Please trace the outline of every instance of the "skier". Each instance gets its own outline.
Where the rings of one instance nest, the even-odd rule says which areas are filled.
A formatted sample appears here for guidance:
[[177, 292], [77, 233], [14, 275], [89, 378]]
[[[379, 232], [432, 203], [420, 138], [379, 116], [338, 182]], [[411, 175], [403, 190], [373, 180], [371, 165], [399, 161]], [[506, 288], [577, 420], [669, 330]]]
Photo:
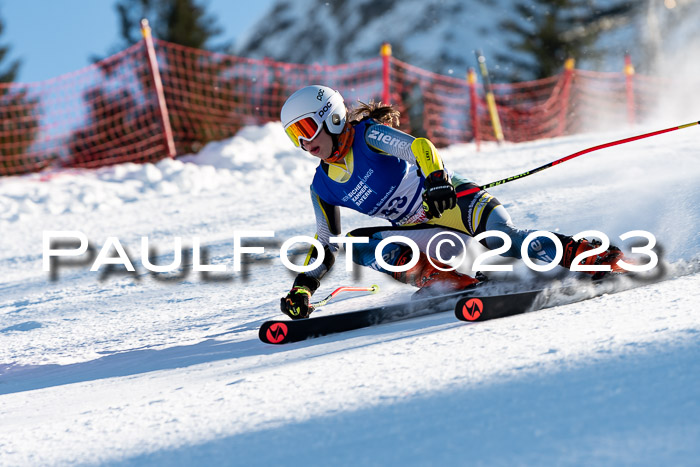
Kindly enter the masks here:
[[[429, 240], [438, 232], [454, 232], [467, 242], [483, 231], [501, 231], [512, 240], [511, 248], [502, 256], [520, 258], [523, 240], [533, 231], [516, 228], [506, 210], [495, 197], [483, 190], [458, 198], [456, 193], [478, 185], [447, 169], [433, 144], [427, 138], [417, 138], [397, 130], [399, 112], [390, 106], [370, 102], [348, 111], [339, 92], [325, 86], [311, 85], [298, 90], [289, 97], [281, 109], [281, 119], [286, 133], [294, 144], [321, 160], [310, 187], [317, 228], [317, 237], [324, 250], [324, 261], [311, 271], [297, 275], [291, 290], [281, 301], [281, 310], [293, 319], [306, 318], [310, 312], [309, 302], [321, 279], [333, 266], [338, 244], [329, 241], [330, 237], [341, 235], [339, 206], [391, 221], [391, 225], [357, 229], [346, 235], [354, 237], [369, 237], [369, 243], [358, 243], [353, 246], [353, 262], [390, 274], [399, 281], [419, 287], [459, 290], [475, 285], [480, 279], [449, 269], [434, 259], [437, 255], [428, 249]], [[379, 265], [375, 256], [375, 248], [382, 239], [397, 235], [407, 237], [417, 244], [421, 252], [416, 264], [406, 272], [393, 273]], [[564, 248], [560, 265], [568, 269], [576, 256], [597, 246], [596, 242], [556, 234]], [[385, 264], [400, 266], [411, 262], [413, 255], [410, 246], [402, 243], [391, 243], [382, 250]], [[540, 236], [528, 246], [528, 257], [551, 263], [556, 255], [556, 244], [548, 237]], [[597, 255], [587, 257], [581, 264], [609, 264], [614, 272], [622, 270], [615, 264], [623, 256], [618, 248], [612, 247]], [[496, 237], [487, 237], [481, 244], [490, 249], [500, 248], [504, 241]], [[307, 265], [319, 254], [312, 245], [303, 265]], [[446, 253], [454, 256], [460, 253], [458, 245]]]

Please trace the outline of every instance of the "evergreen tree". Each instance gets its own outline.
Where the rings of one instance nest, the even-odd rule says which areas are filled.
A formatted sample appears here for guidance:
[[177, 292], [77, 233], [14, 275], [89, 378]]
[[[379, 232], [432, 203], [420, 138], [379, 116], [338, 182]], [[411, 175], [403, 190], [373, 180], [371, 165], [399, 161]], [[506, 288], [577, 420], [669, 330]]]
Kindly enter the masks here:
[[144, 18], [148, 19], [152, 29], [154, 37], [169, 42], [193, 48], [224, 52], [231, 47], [227, 44], [215, 46], [210, 44], [211, 40], [222, 33], [222, 29], [216, 25], [216, 17], [207, 14], [200, 0], [119, 0], [116, 5], [120, 23], [121, 44], [119, 51], [141, 40], [140, 21]]
[[[154, 38], [187, 47], [194, 50], [178, 52], [179, 68], [169, 62], [167, 55], [158, 55], [159, 69], [178, 154], [193, 152], [207, 142], [231, 136], [230, 128], [222, 129], [221, 123], [208, 110], [214, 91], [223, 84], [219, 76], [224, 66], [220, 63], [221, 59], [205, 54], [200, 51], [224, 52], [230, 49], [230, 44], [215, 45], [211, 43], [223, 30], [216, 25], [217, 18], [208, 14], [202, 0], [118, 0], [116, 4], [120, 28], [120, 37], [115, 53], [142, 41], [141, 19], [148, 19]], [[102, 101], [109, 93], [100, 88], [105, 84], [99, 84], [84, 94], [85, 105], [92, 109], [86, 125], [76, 130], [71, 139], [72, 163], [96, 165], [101, 156], [99, 152], [87, 154], [80, 147], [80, 140], [93, 138], [104, 133], [102, 115], [91, 100], [100, 97]], [[133, 88], [126, 87], [118, 92], [119, 98], [134, 106], [123, 106], [120, 119], [112, 120], [112, 124], [118, 126], [112, 133], [121, 131], [121, 124], [134, 121], [134, 116], [144, 112], [144, 105], [152, 105], [153, 100], [137, 98]], [[94, 56], [92, 61], [99, 62], [106, 81], [115, 79], [114, 73], [119, 70], [121, 61], [102, 61]], [[155, 92], [149, 74], [138, 73], [141, 92], [150, 95]], [[100, 147], [107, 148], [110, 141], [100, 141]], [[188, 63], [184, 70], [181, 63]], [[112, 108], [120, 104], [112, 102]]]
[[[40, 161], [30, 160], [26, 155], [29, 148], [33, 143], [38, 133], [38, 119], [37, 115], [38, 99], [28, 97], [26, 89], [21, 86], [8, 85], [15, 81], [21, 62], [17, 59], [4, 65], [11, 47], [0, 44], [0, 175], [24, 173], [42, 165]], [[4, 30], [4, 23], [0, 17], [0, 39]]]
[[509, 19], [501, 23], [501, 28], [513, 38], [507, 42], [509, 53], [496, 55], [500, 70], [495, 70], [493, 74], [500, 78], [515, 81], [538, 79], [552, 76], [560, 71], [566, 59], [570, 57], [577, 58], [595, 59], [601, 57], [602, 51], [594, 49], [596, 42], [601, 32], [615, 28], [626, 22], [628, 16], [639, 3], [629, 0], [622, 0], [601, 2], [593, 0], [518, 0], [515, 5], [519, 20]]
[[[20, 65], [20, 61], [18, 60], [13, 61], [5, 65], [2, 64], [7, 57], [11, 47], [0, 44], [0, 83], [10, 83], [15, 81]], [[0, 17], [0, 36], [1, 38], [4, 32], [4, 23]]]

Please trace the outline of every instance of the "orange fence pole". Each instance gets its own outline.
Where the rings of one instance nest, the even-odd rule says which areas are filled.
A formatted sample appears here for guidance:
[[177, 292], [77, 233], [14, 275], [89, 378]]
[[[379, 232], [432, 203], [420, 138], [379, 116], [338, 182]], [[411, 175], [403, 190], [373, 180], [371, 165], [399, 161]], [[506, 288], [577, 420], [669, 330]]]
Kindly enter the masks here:
[[624, 70], [626, 78], [626, 91], [628, 114], [628, 121], [630, 125], [634, 125], [636, 120], [635, 102], [634, 91], [634, 87], [633, 82], [635, 70], [631, 62], [631, 58], [629, 54], [625, 54], [625, 66]]
[[176, 151], [166, 103], [163, 90], [163, 87], [160, 75], [150, 27], [147, 19], [141, 19], [141, 30], [146, 49], [151, 77], [157, 97], [158, 103], [158, 111], [160, 119], [168, 157], [175, 158]]
[[570, 97], [570, 92], [573, 79], [573, 72], [575, 65], [575, 61], [573, 58], [569, 58], [565, 61], [564, 68], [564, 82], [562, 94], [562, 110], [559, 117], [559, 124], [558, 133], [560, 136], [565, 134], [567, 126], [568, 116], [568, 112]]
[[383, 84], [382, 97], [382, 102], [386, 105], [390, 105], [390, 59], [392, 52], [391, 45], [388, 43], [383, 43], [380, 50], [380, 53], [382, 57], [382, 80]]

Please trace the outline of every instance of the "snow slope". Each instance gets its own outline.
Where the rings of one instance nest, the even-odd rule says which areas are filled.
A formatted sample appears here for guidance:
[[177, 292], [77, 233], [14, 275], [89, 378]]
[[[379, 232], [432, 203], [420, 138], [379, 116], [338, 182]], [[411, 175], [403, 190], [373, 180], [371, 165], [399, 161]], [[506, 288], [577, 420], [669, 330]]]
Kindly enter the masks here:
[[[199, 156], [141, 166], [127, 165], [94, 171], [44, 174], [2, 179], [0, 191], [0, 465], [220, 463], [232, 465], [483, 464], [589, 464], [696, 465], [700, 450], [700, 274], [700, 155], [697, 126], [586, 155], [527, 178], [492, 189], [519, 226], [572, 233], [597, 228], [626, 249], [632, 246], [616, 238], [627, 231], [642, 229], [654, 234], [671, 280], [591, 300], [491, 322], [464, 325], [446, 313], [280, 347], [259, 343], [256, 329], [266, 319], [279, 316], [278, 303], [294, 278], [279, 262], [277, 247], [292, 235], [313, 235], [314, 221], [307, 190], [315, 165], [312, 159], [290, 146], [278, 124], [247, 128], [233, 139], [208, 145]], [[661, 121], [648, 128], [631, 128], [615, 134], [591, 134], [498, 147], [453, 146], [440, 151], [451, 168], [482, 183], [510, 176], [599, 143], [687, 122]], [[42, 231], [81, 230], [97, 251], [113, 236], [124, 246], [137, 271], [90, 271], [91, 261], [85, 258], [47, 273], [42, 270]], [[407, 298], [413, 290], [373, 271], [345, 273], [343, 254], [317, 294], [322, 297], [340, 283], [380, 284], [381, 294], [337, 300], [323, 312], [330, 313]], [[149, 237], [153, 263], [168, 264], [173, 260], [173, 241], [181, 236], [189, 265], [193, 238], [200, 238], [207, 263], [225, 267], [225, 272], [153, 274], [140, 262], [142, 236]], [[233, 235], [241, 230], [273, 230], [275, 238], [255, 242], [266, 246], [264, 254], [244, 256], [244, 271], [233, 273]], [[344, 210], [343, 231], [377, 222]]]

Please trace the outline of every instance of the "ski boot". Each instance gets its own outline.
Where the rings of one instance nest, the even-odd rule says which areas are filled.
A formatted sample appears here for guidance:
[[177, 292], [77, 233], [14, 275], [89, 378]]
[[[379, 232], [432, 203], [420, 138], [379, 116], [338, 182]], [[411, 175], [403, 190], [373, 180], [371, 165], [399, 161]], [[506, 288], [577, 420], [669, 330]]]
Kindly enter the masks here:
[[[599, 280], [611, 273], [616, 274], [627, 272], [627, 270], [621, 267], [618, 263], [624, 256], [621, 250], [615, 246], [611, 246], [606, 250], [596, 255], [588, 256], [578, 263], [580, 265], [610, 265], [611, 271], [581, 271], [591, 275], [593, 280]], [[564, 242], [564, 252], [560, 265], [570, 270], [573, 261], [575, 257], [587, 251], [597, 248], [601, 245], [600, 241], [595, 239], [591, 241], [584, 238], [577, 241], [568, 236], [568, 242]]]
[[[431, 293], [443, 293], [461, 290], [472, 287], [484, 280], [477, 279], [470, 276], [453, 270], [449, 271], [443, 271], [435, 267], [446, 268], [450, 267], [433, 259], [432, 264], [424, 253], [421, 253], [418, 263], [407, 271], [403, 272], [392, 273], [393, 277], [403, 283], [413, 285], [419, 288], [421, 292], [428, 291]], [[399, 258], [396, 265], [402, 265], [408, 263], [412, 257], [412, 253], [410, 250], [402, 254]]]

